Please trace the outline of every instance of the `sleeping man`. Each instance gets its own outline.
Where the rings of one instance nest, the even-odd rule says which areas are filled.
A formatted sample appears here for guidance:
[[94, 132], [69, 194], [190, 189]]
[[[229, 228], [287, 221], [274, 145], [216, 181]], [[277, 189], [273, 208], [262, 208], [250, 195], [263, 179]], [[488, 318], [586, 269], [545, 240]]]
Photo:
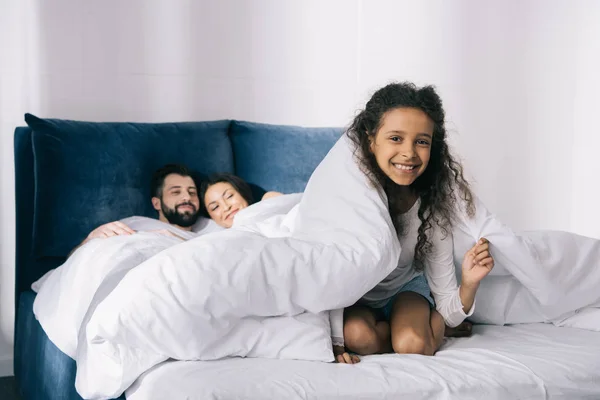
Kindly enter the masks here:
[[[151, 224], [153, 229], [143, 229], [156, 232], [186, 240], [197, 235], [191, 230], [200, 215], [200, 207], [196, 183], [186, 166], [178, 164], [168, 164], [157, 170], [153, 175], [151, 185], [152, 205], [158, 213], [158, 221], [170, 225]], [[144, 225], [144, 221], [148, 226], [148, 221], [140, 217], [130, 217], [124, 220], [111, 222], [100, 226], [93, 230], [82, 243], [72, 250], [69, 256], [82, 245], [96, 238], [106, 238], [121, 235], [130, 235], [136, 232], [130, 225]]]

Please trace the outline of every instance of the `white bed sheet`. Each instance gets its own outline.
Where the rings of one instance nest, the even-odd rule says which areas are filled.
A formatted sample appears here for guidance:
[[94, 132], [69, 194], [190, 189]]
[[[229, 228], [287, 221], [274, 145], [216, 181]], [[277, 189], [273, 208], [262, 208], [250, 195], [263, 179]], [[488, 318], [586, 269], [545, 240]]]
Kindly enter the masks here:
[[262, 359], [230, 359], [215, 361], [168, 361], [154, 367], [139, 378], [126, 393], [129, 400], [180, 399], [339, 399], [347, 400], [368, 399], [580, 399], [600, 399], [600, 332], [561, 327], [545, 324], [527, 324], [510, 326], [476, 325], [472, 337], [460, 339], [448, 339], [435, 357], [408, 355], [383, 355], [364, 357], [359, 365], [346, 365], [299, 361]]

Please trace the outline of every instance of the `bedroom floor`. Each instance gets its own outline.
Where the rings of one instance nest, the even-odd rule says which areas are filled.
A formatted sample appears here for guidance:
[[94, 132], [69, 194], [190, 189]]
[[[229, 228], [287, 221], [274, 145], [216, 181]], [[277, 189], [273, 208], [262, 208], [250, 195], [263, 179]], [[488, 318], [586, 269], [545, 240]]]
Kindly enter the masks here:
[[9, 377], [0, 377], [0, 399], [5, 400], [20, 400], [21, 398], [17, 391], [16, 384], [13, 376]]

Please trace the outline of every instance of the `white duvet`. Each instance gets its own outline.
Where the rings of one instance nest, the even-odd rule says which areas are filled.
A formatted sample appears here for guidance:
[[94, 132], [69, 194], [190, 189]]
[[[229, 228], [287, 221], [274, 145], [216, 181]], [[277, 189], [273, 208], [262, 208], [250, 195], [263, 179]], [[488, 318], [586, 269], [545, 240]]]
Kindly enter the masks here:
[[79, 328], [95, 293], [103, 281], [115, 276], [122, 278], [126, 272], [145, 261], [166, 248], [181, 242], [181, 240], [156, 233], [140, 233], [135, 235], [95, 240], [85, 245], [85, 251], [76, 251], [65, 264], [53, 271], [44, 279], [34, 303], [34, 313], [51, 341], [63, 352], [71, 357], [75, 358]]
[[134, 235], [92, 240], [79, 248], [59, 267], [50, 271], [32, 285], [32, 288], [37, 294], [33, 307], [34, 314], [49, 338], [61, 351], [73, 358], [75, 357], [79, 328], [96, 292], [103, 282], [119, 280], [130, 270], [165, 249], [182, 242], [182, 240], [158, 233], [167, 230], [187, 240], [202, 235], [223, 230], [210, 220], [200, 219], [193, 228], [194, 232], [186, 232], [158, 220], [144, 217], [130, 217], [121, 221], [138, 233]]
[[[313, 174], [299, 204], [284, 215], [274, 215], [253, 223], [243, 223], [242, 212], [236, 218], [236, 228], [191, 240], [166, 250], [129, 272], [116, 287], [95, 309], [86, 324], [81, 327], [77, 352], [76, 389], [85, 398], [117, 397], [146, 369], [166, 359], [210, 360], [232, 355], [245, 356], [276, 356], [285, 352], [290, 336], [290, 319], [298, 318], [308, 310], [302, 325], [313, 337], [328, 341], [328, 347], [303, 341], [303, 351], [293, 351], [296, 358], [333, 361], [327, 311], [351, 305], [392, 271], [396, 266], [400, 249], [387, 207], [387, 200], [382, 193], [368, 185], [366, 177], [356, 166], [350, 145], [345, 138], [337, 143]], [[271, 327], [270, 336], [265, 339], [261, 330], [266, 323]], [[259, 204], [243, 211], [252, 212], [269, 204]]]
[[491, 251], [495, 261], [495, 266], [490, 275], [483, 280], [478, 291], [475, 310], [471, 320], [478, 323], [503, 324], [550, 322], [560, 326], [567, 326], [600, 331], [600, 245], [600, 240], [560, 231], [537, 231], [517, 233], [497, 220], [476, 198], [477, 213], [473, 219], [462, 217], [453, 230], [455, 264], [459, 275], [463, 255], [477, 238], [485, 237], [490, 241]]
[[[81, 319], [76, 354], [77, 367], [76, 388], [84, 398], [116, 398], [143, 373], [155, 365], [170, 358], [181, 360], [211, 360], [234, 356], [333, 361], [327, 310], [348, 307], [396, 268], [400, 247], [388, 213], [386, 196], [370, 186], [354, 161], [351, 145], [344, 136], [333, 148], [311, 177], [303, 196], [285, 196], [258, 203], [239, 213], [232, 229], [203, 236], [165, 249], [133, 269], [101, 279]], [[519, 236], [500, 223], [478, 201], [475, 219], [461, 218], [453, 232], [455, 255], [459, 265], [465, 251], [482, 235], [490, 240], [496, 265], [492, 275], [484, 280], [478, 294], [474, 320], [498, 324], [520, 322], [550, 322], [600, 330], [593, 305], [600, 305], [600, 292], [596, 288], [600, 280], [600, 241], [564, 233], [533, 233]]]

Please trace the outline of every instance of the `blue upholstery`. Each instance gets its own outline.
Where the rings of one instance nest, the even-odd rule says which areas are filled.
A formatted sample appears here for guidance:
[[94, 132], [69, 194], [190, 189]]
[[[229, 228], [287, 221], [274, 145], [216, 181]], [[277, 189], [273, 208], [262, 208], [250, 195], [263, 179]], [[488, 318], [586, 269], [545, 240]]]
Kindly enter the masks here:
[[228, 137], [229, 121], [186, 123], [152, 124], [99, 123], [43, 119], [26, 114], [26, 121], [33, 131], [32, 139], [36, 180], [35, 211], [33, 225], [33, 251], [36, 256], [64, 257], [91, 230], [105, 222], [124, 218], [133, 215], [156, 216], [149, 198], [151, 174], [164, 164], [175, 162], [182, 163], [201, 173], [233, 172], [233, 158]]
[[27, 399], [37, 399], [70, 400], [81, 399], [74, 388], [76, 365], [75, 361], [60, 351], [48, 338], [33, 313], [33, 303], [36, 295], [31, 291], [26, 291], [21, 294], [19, 302], [19, 315], [17, 320], [18, 330], [21, 334], [15, 338], [15, 353], [19, 353], [19, 357], [15, 359], [15, 374], [18, 378], [21, 394]]
[[15, 130], [16, 259], [15, 287], [16, 305], [14, 368], [19, 387], [25, 399], [80, 399], [74, 389], [75, 363], [50, 342], [34, 316], [32, 308], [35, 294], [29, 290], [32, 283], [49, 270], [60, 265], [69, 251], [94, 228], [105, 223], [133, 215], [157, 216], [150, 203], [150, 179], [154, 170], [167, 163], [183, 163], [201, 175], [217, 172], [233, 172], [250, 183], [255, 194], [273, 190], [289, 193], [302, 191], [314, 169], [341, 135], [342, 130], [335, 128], [307, 128], [261, 124], [238, 121], [221, 121], [153, 124], [143, 123], [98, 123], [38, 118], [31, 115], [25, 115], [29, 128], [19, 127]]
[[297, 193], [303, 191], [311, 174], [335, 142], [342, 135], [342, 130], [338, 128], [306, 128], [291, 126], [272, 125], [239, 121], [232, 121], [231, 134], [236, 171], [237, 175], [243, 179], [267, 190], [272, 190], [284, 193]]
[[[44, 273], [42, 268], [35, 261], [31, 251], [31, 244], [33, 228], [35, 181], [33, 165], [34, 164], [32, 147], [31, 132], [29, 128], [19, 127], [15, 130], [14, 141], [15, 183], [16, 238], [15, 260], [16, 264], [15, 277], [15, 305], [18, 306], [18, 297], [21, 292], [29, 289], [30, 285]], [[49, 265], [49, 269], [54, 267]]]

